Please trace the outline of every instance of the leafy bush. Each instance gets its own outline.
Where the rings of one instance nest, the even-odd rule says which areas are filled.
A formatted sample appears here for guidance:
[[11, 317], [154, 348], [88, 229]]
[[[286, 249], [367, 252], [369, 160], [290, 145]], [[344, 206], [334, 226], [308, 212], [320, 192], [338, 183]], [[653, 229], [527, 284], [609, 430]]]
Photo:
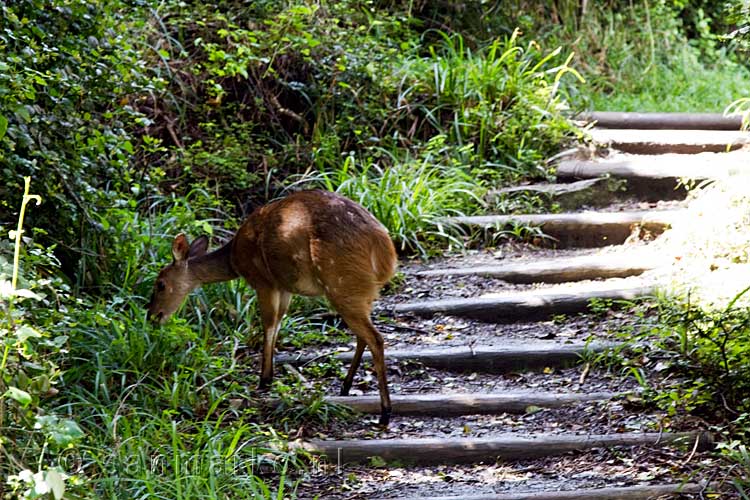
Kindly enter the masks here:
[[81, 255], [87, 255], [85, 234], [97, 230], [94, 214], [101, 208], [115, 203], [113, 193], [130, 193], [131, 186], [139, 182], [142, 188], [150, 184], [148, 172], [132, 169], [129, 164], [137, 144], [128, 130], [134, 128], [139, 117], [130, 103], [130, 96], [147, 91], [151, 85], [143, 72], [139, 53], [135, 46], [129, 28], [119, 10], [126, 8], [123, 3], [80, 0], [20, 0], [0, 5], [0, 164], [0, 223], [11, 222], [13, 193], [21, 191], [21, 177], [25, 175], [45, 180], [39, 187], [46, 202], [31, 218], [32, 225], [48, 232], [39, 237], [48, 243], [59, 242], [56, 252], [63, 262], [63, 269], [83, 281], [87, 278], [86, 272], [77, 266]]
[[[544, 176], [547, 172], [537, 164], [574, 132], [562, 114], [565, 107], [557, 92], [562, 76], [573, 71], [565, 60], [558, 61], [559, 50], [545, 53], [534, 41], [521, 48], [519, 34], [491, 40], [487, 47], [474, 51], [465, 46], [460, 35], [437, 35], [437, 41], [419, 37], [419, 32], [399, 13], [349, 0], [317, 7], [265, 1], [246, 11], [237, 11], [231, 2], [219, 2], [206, 8], [197, 7], [205, 20], [194, 24], [195, 13], [171, 6], [178, 14], [164, 20], [170, 35], [180, 43], [164, 44], [175, 85], [169, 91], [181, 96], [188, 92], [200, 95], [203, 103], [192, 105], [172, 121], [185, 123], [176, 142], [186, 144], [188, 159], [196, 158], [191, 150], [208, 144], [208, 129], [191, 127], [190, 122], [204, 123], [220, 114], [242, 123], [248, 140], [238, 142], [237, 159], [244, 153], [248, 170], [262, 166], [265, 178], [314, 170], [338, 170], [342, 158], [356, 151], [382, 150], [417, 155], [433, 137], [444, 134], [455, 160], [480, 169], [495, 180], [507, 181], [531, 175]], [[211, 135], [237, 136], [234, 125], [213, 121]], [[166, 171], [181, 176], [187, 165], [170, 163]], [[237, 188], [223, 183], [219, 192], [226, 194]], [[195, 43], [197, 50], [188, 53], [183, 48]], [[165, 131], [160, 138], [171, 141]], [[164, 39], [168, 34], [153, 34]]]
[[68, 336], [61, 332], [36, 326], [38, 310], [71, 303], [67, 289], [58, 278], [44, 279], [36, 273], [37, 269], [58, 270], [59, 263], [51, 253], [35, 245], [29, 252], [32, 257], [21, 275], [20, 261], [23, 223], [26, 206], [32, 201], [42, 202], [38, 196], [29, 194], [30, 179], [26, 177], [18, 228], [9, 234], [15, 239], [12, 251], [4, 246], [0, 247], [0, 363], [0, 450], [6, 459], [0, 462], [0, 476], [7, 479], [6, 484], [0, 484], [0, 494], [7, 485], [12, 493], [35, 499], [50, 491], [56, 500], [63, 497], [67, 481], [71, 479], [64, 464], [65, 454], [83, 438], [83, 432], [74, 420], [46, 412], [43, 402], [57, 393], [61, 375], [57, 354], [67, 346]]
[[660, 313], [659, 341], [654, 349], [675, 354], [668, 363], [675, 372], [690, 378], [692, 382], [675, 384], [671, 390], [659, 396], [672, 415], [679, 409], [700, 413], [714, 420], [719, 417], [723, 420], [732, 420], [726, 413], [729, 408], [733, 412], [750, 413], [750, 405], [746, 397], [750, 390], [750, 360], [747, 355], [750, 350], [750, 310], [746, 307], [736, 307], [734, 300], [723, 310], [707, 309], [688, 302], [681, 307], [665, 304]]
[[750, 404], [746, 396], [750, 391], [750, 357], [750, 307], [737, 305], [737, 301], [750, 290], [748, 287], [723, 309], [709, 308], [692, 303], [669, 300], [660, 301], [658, 311], [639, 332], [623, 332], [629, 340], [630, 356], [624, 362], [625, 369], [630, 371], [644, 388], [646, 398], [665, 411], [670, 419], [678, 423], [689, 415], [697, 416], [709, 425], [722, 439], [717, 448], [730, 465], [727, 469], [727, 479], [743, 496], [750, 492], [747, 440], [750, 435]]

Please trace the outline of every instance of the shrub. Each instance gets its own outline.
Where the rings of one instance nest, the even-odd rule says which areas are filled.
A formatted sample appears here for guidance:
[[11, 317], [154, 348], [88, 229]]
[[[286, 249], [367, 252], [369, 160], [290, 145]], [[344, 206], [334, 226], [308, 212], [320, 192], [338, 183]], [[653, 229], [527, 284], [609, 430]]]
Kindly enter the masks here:
[[[36, 273], [40, 268], [57, 272], [59, 263], [50, 252], [39, 246], [32, 247], [27, 264], [22, 272], [20, 265], [23, 223], [26, 205], [33, 201], [42, 202], [38, 196], [29, 194], [30, 178], [26, 177], [18, 227], [11, 235], [15, 242], [11, 253], [5, 245], [0, 247], [0, 355], [0, 450], [5, 458], [0, 464], [0, 477], [5, 478], [4, 484], [0, 484], [0, 494], [7, 485], [11, 493], [34, 499], [50, 491], [56, 499], [62, 498], [66, 488], [66, 481], [73, 481], [65, 464], [65, 455], [83, 438], [83, 432], [75, 421], [55, 413], [47, 413], [42, 402], [56, 394], [61, 375], [57, 357], [67, 347], [68, 337], [63, 332], [37, 327], [37, 310], [70, 305], [69, 291], [58, 278], [44, 279]], [[6, 257], [13, 253], [12, 261]]]
[[139, 118], [131, 104], [131, 96], [150, 88], [128, 26], [119, 10], [126, 8], [123, 3], [80, 0], [20, 0], [0, 5], [0, 164], [0, 222], [7, 223], [12, 220], [11, 194], [21, 191], [21, 175], [45, 180], [39, 187], [46, 202], [30, 219], [33, 226], [43, 229], [48, 233], [38, 237], [46, 243], [61, 243], [56, 250], [65, 270], [84, 281], [87, 275], [78, 265], [80, 255], [86, 255], [86, 235], [97, 230], [94, 214], [100, 209], [114, 203], [113, 193], [130, 193], [130, 188], [138, 182], [144, 190], [149, 183], [149, 173], [131, 168], [130, 162], [135, 152], [136, 144], [128, 132]]

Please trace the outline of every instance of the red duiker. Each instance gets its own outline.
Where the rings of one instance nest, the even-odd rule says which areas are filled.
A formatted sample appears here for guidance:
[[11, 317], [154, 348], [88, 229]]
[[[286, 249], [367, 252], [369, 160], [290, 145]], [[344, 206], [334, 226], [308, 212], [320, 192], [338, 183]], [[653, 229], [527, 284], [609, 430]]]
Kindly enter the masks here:
[[386, 377], [383, 338], [370, 320], [372, 304], [382, 287], [394, 274], [397, 262], [394, 246], [385, 228], [361, 206], [339, 195], [323, 191], [302, 191], [266, 205], [254, 211], [244, 222], [231, 241], [208, 254], [208, 240], [204, 235], [189, 244], [185, 236], [179, 233], [172, 245], [173, 262], [159, 272], [148, 308], [149, 318], [161, 324], [177, 310], [188, 293], [205, 283], [226, 281], [241, 277], [256, 290], [264, 335], [260, 388], [268, 388], [273, 377], [273, 351], [281, 320], [288, 307], [292, 294], [312, 296], [325, 295], [358, 339], [352, 363], [342, 386], [341, 395], [348, 395], [365, 347], [370, 349], [377, 374], [381, 403], [380, 425], [387, 426], [390, 418], [391, 406]]

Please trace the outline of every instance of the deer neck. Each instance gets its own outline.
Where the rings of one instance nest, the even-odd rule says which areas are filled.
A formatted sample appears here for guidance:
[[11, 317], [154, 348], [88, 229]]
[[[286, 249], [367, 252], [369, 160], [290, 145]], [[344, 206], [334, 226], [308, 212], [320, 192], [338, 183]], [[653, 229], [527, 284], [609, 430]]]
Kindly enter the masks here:
[[231, 261], [231, 241], [218, 249], [201, 256], [193, 258], [188, 261], [188, 265], [191, 273], [197, 285], [209, 283], [221, 282], [233, 280], [239, 276], [232, 266]]

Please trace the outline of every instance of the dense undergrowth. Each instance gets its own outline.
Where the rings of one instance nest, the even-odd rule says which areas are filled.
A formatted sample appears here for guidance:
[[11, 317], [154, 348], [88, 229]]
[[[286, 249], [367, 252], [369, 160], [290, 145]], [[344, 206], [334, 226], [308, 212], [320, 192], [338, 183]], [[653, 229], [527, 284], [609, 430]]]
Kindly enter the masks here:
[[[573, 2], [520, 2], [507, 10], [482, 2], [436, 9], [435, 3], [374, 1], [312, 2], [269, 0], [242, 2], [21, 0], [0, 3], [0, 342], [1, 353], [0, 390], [0, 494], [33, 498], [77, 498], [263, 498], [292, 496], [296, 472], [306, 459], [285, 447], [288, 438], [347, 413], [321, 400], [326, 387], [304, 385], [297, 373], [279, 368], [273, 392], [282, 406], [268, 409], [258, 402], [256, 360], [259, 332], [253, 292], [240, 283], [208, 286], [193, 295], [177, 319], [158, 329], [146, 324], [143, 308], [157, 268], [169, 255], [170, 238], [179, 231], [226, 241], [243, 216], [262, 202], [303, 186], [336, 190], [362, 203], [388, 227], [403, 254], [427, 256], [446, 244], [463, 245], [466, 237], [436, 222], [445, 215], [479, 211], [486, 189], [550, 176], [546, 160], [580, 134], [565, 117], [587, 106], [605, 109], [720, 110], [732, 100], [748, 94], [746, 66], [716, 36], [730, 30], [710, 2], [602, 3], [582, 16]], [[336, 323], [318, 319], [326, 305], [316, 300], [296, 300], [282, 328], [282, 346], [332, 343], [347, 338]], [[14, 244], [6, 237], [16, 226], [26, 175], [43, 204], [28, 206], [20, 262], [13, 263]], [[306, 368], [319, 375], [342, 376], [340, 364], [316, 363]], [[738, 8], [733, 26], [742, 27], [747, 13]], [[10, 284], [18, 271], [17, 290]]]

